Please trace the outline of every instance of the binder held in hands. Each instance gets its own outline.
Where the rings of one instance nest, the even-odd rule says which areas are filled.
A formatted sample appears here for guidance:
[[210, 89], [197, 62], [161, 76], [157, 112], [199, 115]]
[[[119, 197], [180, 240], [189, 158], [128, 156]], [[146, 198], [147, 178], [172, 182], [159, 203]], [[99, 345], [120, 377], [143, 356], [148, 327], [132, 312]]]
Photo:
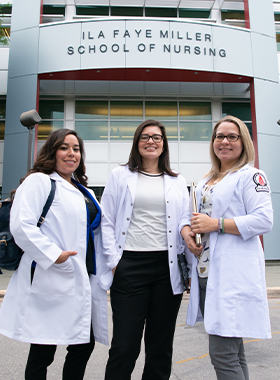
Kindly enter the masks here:
[[[196, 194], [195, 190], [195, 186], [194, 182], [191, 182], [191, 192], [192, 206], [193, 212], [199, 212], [198, 210]], [[202, 244], [201, 241], [201, 234], [196, 234], [195, 237], [195, 241], [197, 246], [200, 246]]]

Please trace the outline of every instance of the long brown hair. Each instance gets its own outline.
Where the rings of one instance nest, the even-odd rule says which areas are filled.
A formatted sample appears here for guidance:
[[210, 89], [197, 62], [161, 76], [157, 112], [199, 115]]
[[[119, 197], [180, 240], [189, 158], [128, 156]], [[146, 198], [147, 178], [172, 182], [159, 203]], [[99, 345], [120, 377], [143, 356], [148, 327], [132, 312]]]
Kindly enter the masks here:
[[37, 159], [32, 168], [27, 175], [38, 172], [49, 174], [53, 173], [55, 171], [56, 163], [56, 153], [58, 149], [63, 143], [67, 135], [73, 135], [77, 138], [79, 145], [81, 156], [80, 163], [78, 167], [73, 174], [74, 179], [83, 185], [87, 187], [87, 181], [88, 177], [86, 176], [85, 171], [86, 171], [84, 162], [85, 160], [85, 154], [83, 140], [77, 135], [76, 131], [68, 129], [59, 129], [50, 134], [47, 139], [45, 143], [42, 147], [40, 151]]
[[142, 171], [143, 169], [142, 159], [138, 147], [140, 136], [144, 128], [150, 126], [156, 126], [160, 128], [163, 138], [163, 151], [159, 157], [158, 166], [161, 173], [164, 173], [172, 177], [177, 177], [178, 175], [177, 173], [173, 172], [170, 166], [169, 150], [167, 138], [165, 128], [161, 122], [151, 119], [150, 119], [141, 123], [137, 128], [134, 135], [133, 142], [128, 162], [126, 164], [132, 172], [138, 171]]

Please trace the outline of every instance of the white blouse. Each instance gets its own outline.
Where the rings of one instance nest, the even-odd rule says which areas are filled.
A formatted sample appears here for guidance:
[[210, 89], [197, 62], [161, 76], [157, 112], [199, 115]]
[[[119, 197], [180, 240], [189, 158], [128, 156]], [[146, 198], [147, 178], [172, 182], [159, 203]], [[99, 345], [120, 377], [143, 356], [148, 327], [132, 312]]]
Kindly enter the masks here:
[[165, 204], [164, 179], [162, 174], [152, 174], [141, 172], [139, 172], [135, 199], [130, 224], [127, 233], [124, 250], [137, 251], [159, 251], [168, 249], [167, 240], [166, 213]]

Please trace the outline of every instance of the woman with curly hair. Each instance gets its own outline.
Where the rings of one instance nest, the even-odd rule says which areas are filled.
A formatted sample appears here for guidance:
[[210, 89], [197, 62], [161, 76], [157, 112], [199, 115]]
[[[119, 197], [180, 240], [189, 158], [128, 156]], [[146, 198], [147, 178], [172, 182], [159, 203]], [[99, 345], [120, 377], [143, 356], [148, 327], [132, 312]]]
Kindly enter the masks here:
[[[16, 191], [10, 215], [10, 228], [16, 243], [24, 252], [19, 265], [10, 282], [0, 313], [0, 333], [16, 340], [31, 343], [30, 350], [25, 372], [25, 380], [46, 380], [47, 368], [53, 361], [57, 345], [68, 345], [63, 371], [63, 380], [76, 380], [83, 379], [87, 362], [94, 348], [95, 340], [107, 344], [107, 302], [106, 291], [97, 286], [97, 280], [104, 271], [100, 228], [101, 210], [93, 192], [87, 188], [87, 177], [85, 173], [83, 140], [73, 130], [61, 129], [51, 134], [42, 148], [35, 164]], [[42, 225], [38, 229], [37, 224], [51, 189], [51, 180], [55, 181], [56, 187], [53, 201]]]

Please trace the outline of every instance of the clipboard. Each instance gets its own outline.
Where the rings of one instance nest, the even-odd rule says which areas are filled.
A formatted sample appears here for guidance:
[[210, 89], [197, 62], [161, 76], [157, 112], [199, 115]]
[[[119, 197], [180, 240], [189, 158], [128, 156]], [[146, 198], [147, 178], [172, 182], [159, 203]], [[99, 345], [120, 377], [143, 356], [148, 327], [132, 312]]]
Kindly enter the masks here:
[[[193, 212], [199, 212], [198, 210], [196, 194], [195, 190], [195, 186], [194, 182], [191, 182], [191, 194], [192, 206]], [[195, 237], [195, 241], [197, 246], [200, 246], [202, 244], [201, 239], [201, 234], [196, 234]]]

